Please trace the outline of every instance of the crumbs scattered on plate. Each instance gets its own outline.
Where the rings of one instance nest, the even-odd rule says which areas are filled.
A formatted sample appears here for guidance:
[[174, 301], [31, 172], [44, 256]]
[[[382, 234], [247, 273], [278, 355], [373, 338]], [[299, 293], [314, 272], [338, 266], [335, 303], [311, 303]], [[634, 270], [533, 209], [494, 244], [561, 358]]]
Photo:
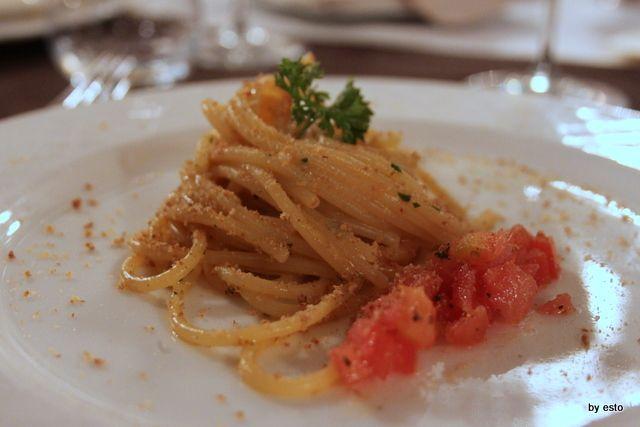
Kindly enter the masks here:
[[81, 304], [85, 302], [85, 300], [78, 296], [76, 295], [74, 295], [70, 297], [69, 302], [70, 304], [75, 305]]
[[83, 354], [83, 360], [87, 363], [92, 365], [96, 367], [102, 367], [106, 365], [106, 360], [102, 358], [94, 356], [93, 354], [88, 351], [83, 351], [82, 356]]

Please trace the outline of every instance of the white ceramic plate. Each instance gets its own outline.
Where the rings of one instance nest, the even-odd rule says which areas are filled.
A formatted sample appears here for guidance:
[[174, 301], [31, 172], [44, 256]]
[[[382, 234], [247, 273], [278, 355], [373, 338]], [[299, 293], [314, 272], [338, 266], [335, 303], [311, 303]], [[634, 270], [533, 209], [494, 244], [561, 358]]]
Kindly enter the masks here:
[[[394, 377], [359, 397], [339, 390], [306, 402], [279, 401], [257, 394], [238, 380], [232, 352], [201, 351], [175, 339], [169, 332], [163, 303], [116, 290], [116, 275], [127, 250], [111, 247], [118, 233], [140, 229], [177, 181], [177, 168], [191, 154], [198, 134], [208, 127], [199, 112], [199, 101], [207, 96], [225, 101], [240, 84], [236, 81], [191, 85], [167, 92], [140, 93], [119, 103], [108, 103], [70, 111], [55, 108], [14, 118], [0, 124], [0, 425], [277, 425], [281, 426], [474, 424], [495, 425], [580, 425], [595, 421], [613, 425], [631, 423], [640, 413], [640, 313], [640, 271], [638, 267], [640, 188], [640, 118], [632, 111], [562, 104], [544, 99], [517, 98], [471, 91], [458, 86], [411, 80], [358, 79], [365, 93], [374, 103], [376, 127], [404, 130], [407, 145], [426, 153], [425, 164], [475, 212], [491, 206], [504, 213], [508, 223], [520, 222], [553, 235], [563, 258], [561, 279], [542, 294], [541, 301], [560, 292], [570, 292], [579, 311], [563, 319], [531, 314], [519, 327], [495, 326], [484, 343], [469, 350], [438, 347], [421, 355], [419, 373], [412, 379]], [[227, 300], [207, 294], [195, 309], [230, 324]], [[107, 361], [99, 368], [85, 361], [84, 351]], [[345, 80], [327, 79], [322, 85], [335, 91]], [[623, 405], [623, 412], [602, 411], [605, 404]], [[516, 165], [512, 160], [536, 169], [547, 179]], [[93, 237], [86, 238], [84, 224], [93, 222]], [[70, 206], [75, 197], [83, 200], [80, 212]], [[583, 348], [581, 335], [588, 334], [590, 347]], [[588, 411], [588, 404], [599, 405], [598, 414]], [[8, 262], [7, 251], [13, 250], [17, 258]], [[88, 251], [86, 242], [95, 244], [95, 251]], [[224, 394], [227, 402], [220, 402], [216, 394]], [[73, 296], [86, 302], [72, 304]]]

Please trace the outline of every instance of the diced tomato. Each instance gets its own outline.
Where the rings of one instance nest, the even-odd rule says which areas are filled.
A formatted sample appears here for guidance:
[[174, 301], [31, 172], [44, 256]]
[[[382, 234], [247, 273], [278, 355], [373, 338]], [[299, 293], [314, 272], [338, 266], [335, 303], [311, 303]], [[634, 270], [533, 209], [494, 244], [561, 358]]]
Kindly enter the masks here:
[[514, 247], [509, 241], [509, 234], [503, 231], [494, 232], [475, 232], [469, 233], [451, 244], [449, 252], [450, 257], [458, 261], [466, 263], [475, 268], [486, 268], [504, 263], [512, 257], [514, 252]]
[[353, 384], [372, 377], [384, 378], [391, 372], [409, 374], [415, 369], [416, 353], [418, 349], [430, 347], [436, 340], [435, 308], [422, 287], [397, 286], [388, 294], [378, 298], [363, 309], [363, 316], [356, 321], [349, 331], [345, 342], [332, 350], [331, 357], [345, 383]]
[[422, 287], [429, 298], [432, 299], [438, 292], [442, 283], [442, 280], [434, 270], [424, 265], [409, 265], [396, 275], [394, 286]]
[[562, 293], [557, 295], [556, 297], [549, 301], [548, 301], [537, 308], [536, 311], [543, 314], [552, 315], [567, 315], [573, 313], [575, 310], [570, 295], [566, 293]]
[[446, 293], [444, 292], [440, 293], [434, 298], [437, 316], [437, 320], [440, 322], [449, 322], [457, 320], [462, 314], [462, 310], [453, 303], [451, 294], [450, 290]]
[[452, 286], [452, 303], [464, 312], [471, 312], [474, 306], [474, 301], [476, 293], [476, 273], [466, 264], [462, 264], [454, 275]]
[[514, 245], [517, 250], [526, 249], [531, 243], [534, 237], [521, 225], [519, 224], [514, 226], [509, 230], [508, 235], [508, 241]]
[[332, 362], [337, 369], [344, 383], [352, 385], [374, 377], [385, 379], [392, 372], [411, 374], [415, 369], [417, 349], [402, 337], [386, 329], [380, 324], [370, 319], [359, 319], [352, 327], [345, 342], [332, 350], [330, 355]]
[[[391, 291], [365, 306], [361, 312], [361, 316], [352, 326], [344, 343], [332, 350], [331, 359], [346, 384], [353, 385], [370, 378], [383, 378], [392, 373], [411, 373], [415, 368], [417, 351], [432, 346], [440, 338], [452, 345], [465, 346], [479, 343], [484, 339], [489, 325], [494, 319], [514, 324], [522, 320], [533, 307], [533, 301], [540, 287], [558, 278], [559, 270], [552, 239], [540, 232], [533, 236], [520, 224], [508, 230], [470, 233], [457, 240], [444, 244], [420, 265], [409, 265], [396, 275]], [[547, 314], [566, 314], [574, 311], [568, 294], [560, 294], [555, 299], [540, 306], [537, 311]]]
[[484, 339], [489, 323], [489, 319], [487, 311], [484, 306], [480, 305], [464, 315], [458, 320], [447, 325], [445, 329], [445, 339], [449, 344], [464, 346], [476, 344], [480, 342]]
[[271, 76], [265, 76], [256, 81], [256, 96], [251, 100], [256, 114], [266, 123], [279, 129], [285, 129], [291, 119], [291, 107], [292, 101], [290, 95], [285, 91], [276, 85], [275, 82]]
[[544, 286], [557, 279], [560, 271], [555, 251], [554, 244], [551, 238], [540, 232], [539, 231], [531, 243], [529, 252], [527, 255], [527, 261], [537, 264], [539, 267], [534, 276], [539, 286]]
[[509, 262], [499, 266], [490, 268], [484, 273], [484, 290], [488, 300], [488, 307], [492, 310], [503, 320], [509, 323], [516, 323], [523, 319], [533, 306], [533, 300], [537, 291], [537, 286], [535, 280], [528, 274], [513, 262]]

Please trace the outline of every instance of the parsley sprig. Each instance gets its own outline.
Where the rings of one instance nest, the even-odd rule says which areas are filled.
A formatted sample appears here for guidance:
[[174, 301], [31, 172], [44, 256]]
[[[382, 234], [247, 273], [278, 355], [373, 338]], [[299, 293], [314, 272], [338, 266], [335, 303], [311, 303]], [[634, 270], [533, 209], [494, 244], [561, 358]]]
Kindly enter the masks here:
[[275, 75], [276, 85], [288, 92], [292, 99], [291, 113], [296, 124], [295, 137], [302, 137], [311, 125], [316, 124], [327, 136], [334, 137], [339, 129], [340, 139], [346, 143], [353, 144], [362, 139], [369, 126], [370, 120], [373, 113], [359, 88], [355, 87], [352, 81], [348, 82], [346, 86], [331, 105], [325, 105], [329, 98], [328, 93], [317, 89], [313, 84], [314, 80], [324, 77], [324, 72], [316, 62], [305, 63], [301, 60], [295, 61], [285, 58], [281, 62]]

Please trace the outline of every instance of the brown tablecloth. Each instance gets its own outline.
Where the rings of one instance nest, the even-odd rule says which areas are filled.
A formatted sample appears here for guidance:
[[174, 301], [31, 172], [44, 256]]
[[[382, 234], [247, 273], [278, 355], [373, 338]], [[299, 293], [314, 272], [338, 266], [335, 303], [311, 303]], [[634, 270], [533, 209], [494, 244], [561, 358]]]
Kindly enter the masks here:
[[[525, 70], [531, 64], [515, 61], [503, 61], [450, 57], [441, 55], [404, 52], [386, 49], [340, 46], [313, 45], [309, 47], [321, 61], [328, 74], [365, 75], [411, 77], [416, 77], [454, 81], [459, 81], [471, 74], [490, 69], [514, 69]], [[66, 87], [67, 82], [49, 59], [45, 44], [39, 40], [0, 45], [0, 119], [46, 106]], [[564, 72], [573, 76], [598, 80], [619, 88], [629, 96], [632, 108], [640, 109], [640, 66], [623, 69], [605, 69], [589, 67], [568, 66], [561, 68]], [[188, 81], [198, 81], [252, 74], [247, 71], [240, 73], [211, 71], [196, 69]]]

